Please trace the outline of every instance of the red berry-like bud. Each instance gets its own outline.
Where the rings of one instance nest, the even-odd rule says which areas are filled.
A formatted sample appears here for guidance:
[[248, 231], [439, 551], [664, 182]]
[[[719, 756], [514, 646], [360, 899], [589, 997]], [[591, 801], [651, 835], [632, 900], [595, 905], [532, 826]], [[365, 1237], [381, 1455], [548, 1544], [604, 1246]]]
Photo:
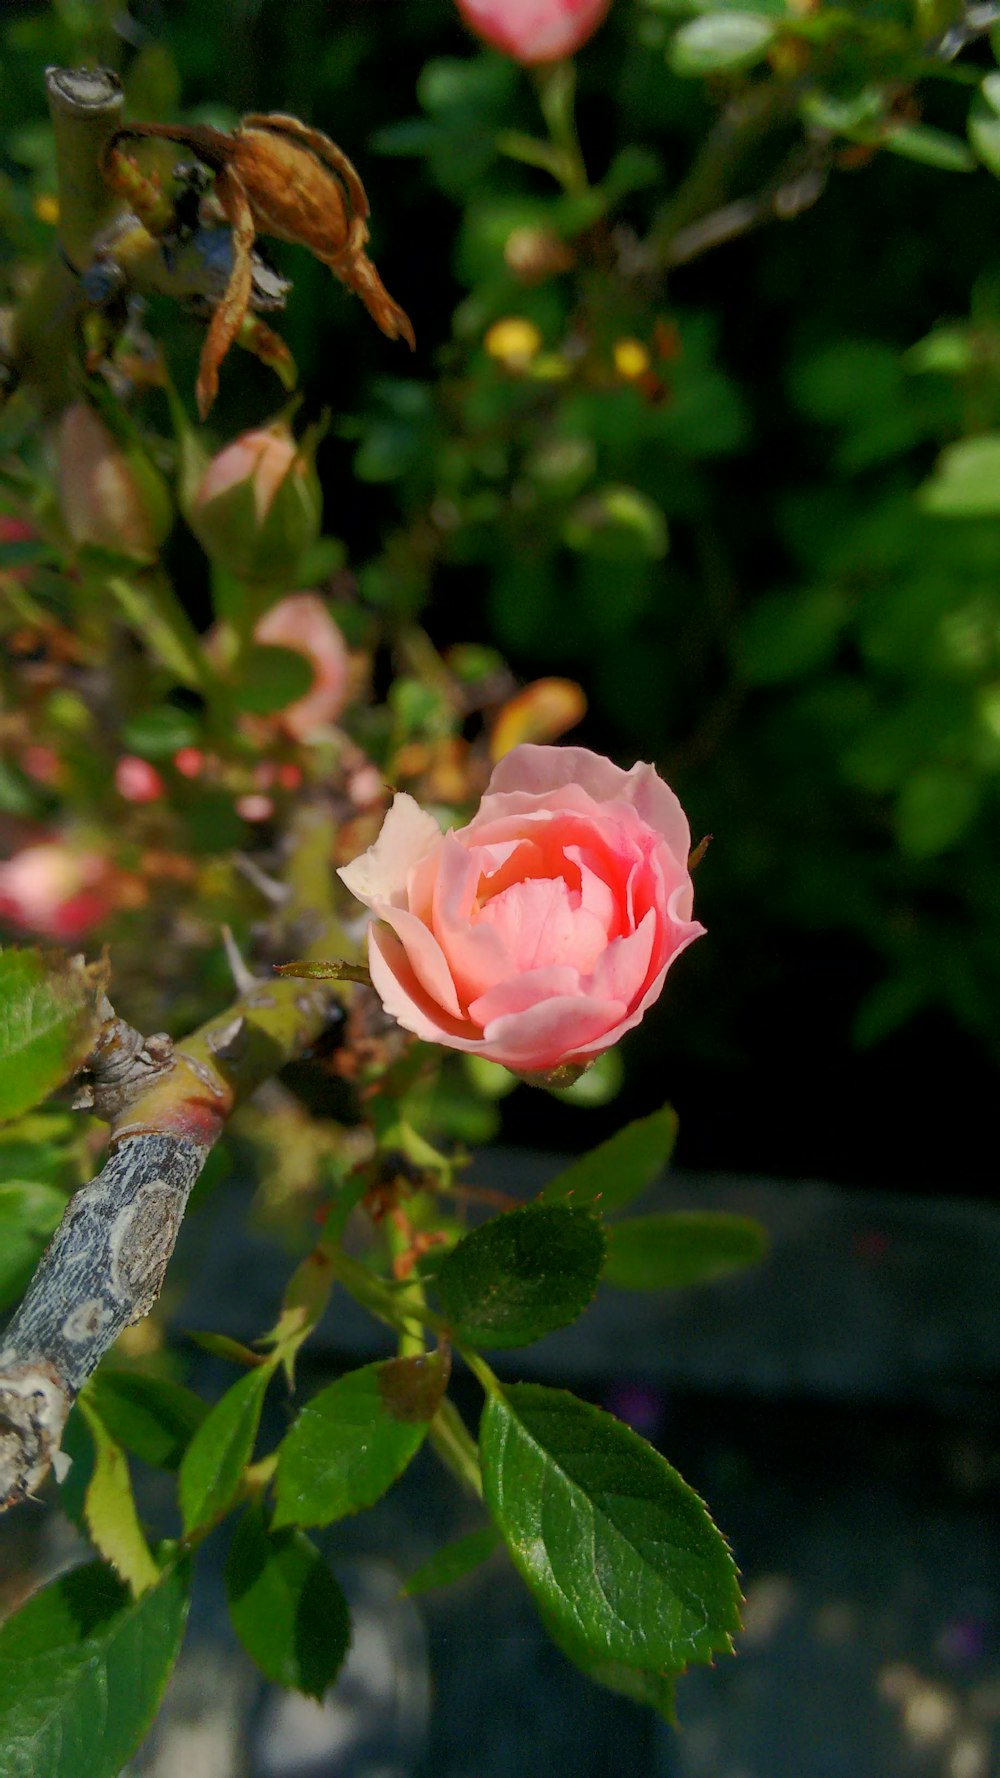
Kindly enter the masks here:
[[134, 804], [147, 804], [158, 800], [164, 795], [164, 783], [158, 771], [147, 761], [138, 756], [124, 755], [118, 759], [114, 773], [115, 788], [125, 800]]

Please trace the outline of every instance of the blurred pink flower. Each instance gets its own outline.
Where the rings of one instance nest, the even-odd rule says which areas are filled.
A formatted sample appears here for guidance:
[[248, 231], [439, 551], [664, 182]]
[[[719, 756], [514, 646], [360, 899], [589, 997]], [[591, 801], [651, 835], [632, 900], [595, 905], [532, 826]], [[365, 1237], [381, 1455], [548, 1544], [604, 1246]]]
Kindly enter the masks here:
[[165, 794], [163, 780], [156, 768], [140, 756], [122, 755], [115, 764], [114, 779], [115, 788], [124, 799], [134, 804], [147, 804], [158, 800]]
[[544, 63], [572, 55], [587, 41], [603, 20], [609, 8], [610, 0], [457, 0], [458, 10], [471, 29], [490, 45], [524, 64]]
[[254, 637], [259, 644], [288, 648], [305, 656], [314, 669], [314, 682], [305, 694], [280, 712], [278, 720], [290, 736], [302, 742], [335, 720], [345, 705], [348, 686], [348, 657], [344, 640], [323, 599], [317, 593], [301, 592], [289, 595], [270, 608], [255, 626]]
[[23, 847], [10, 858], [0, 862], [0, 920], [20, 930], [66, 942], [75, 942], [104, 920], [116, 904], [112, 890], [113, 868], [106, 858], [91, 852], [78, 852], [59, 840], [45, 840]]
[[518, 1073], [545, 1075], [567, 1064], [586, 1064], [635, 1026], [662, 990], [667, 968], [704, 929], [692, 917], [689, 827], [677, 798], [649, 764], [625, 772], [589, 750], [524, 744], [513, 749], [497, 764], [481, 806], [468, 826], [442, 835], [434, 819], [406, 794], [397, 795], [374, 845], [339, 872], [351, 892], [374, 912], [368, 943], [371, 978], [387, 1012], [417, 1036], [501, 1063]]

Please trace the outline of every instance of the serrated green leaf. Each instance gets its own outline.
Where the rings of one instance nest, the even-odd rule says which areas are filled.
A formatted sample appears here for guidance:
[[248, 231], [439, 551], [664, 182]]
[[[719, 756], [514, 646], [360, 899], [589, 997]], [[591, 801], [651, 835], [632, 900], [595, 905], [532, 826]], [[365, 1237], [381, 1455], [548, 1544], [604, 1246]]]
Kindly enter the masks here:
[[380, 1498], [408, 1465], [422, 1443], [447, 1383], [444, 1368], [437, 1356], [416, 1355], [372, 1364], [345, 1374], [307, 1403], [279, 1449], [275, 1483], [277, 1503], [273, 1527], [322, 1525], [350, 1515]]
[[605, 1247], [603, 1229], [589, 1211], [557, 1205], [534, 1205], [504, 1213], [470, 1233], [453, 1248], [442, 1263], [436, 1282], [444, 1313], [458, 1339], [485, 1346], [508, 1347], [528, 1344], [577, 1319], [591, 1300], [601, 1274]]
[[234, 1628], [245, 1649], [269, 1680], [319, 1699], [334, 1679], [346, 1655], [350, 1640], [350, 1618], [344, 1594], [317, 1549], [301, 1531], [290, 1528], [269, 1531], [260, 1512], [254, 1509], [241, 1522], [234, 1535], [226, 1571], [227, 1598]]
[[274, 1367], [270, 1362], [248, 1372], [231, 1387], [206, 1417], [187, 1449], [180, 1468], [179, 1497], [185, 1533], [212, 1523], [225, 1514], [234, 1500], [244, 1469], [251, 1459], [259, 1427], [264, 1398]]
[[66, 1195], [43, 1182], [9, 1180], [0, 1184], [0, 1311], [15, 1302], [24, 1291], [47, 1241], [59, 1222], [66, 1205]]
[[670, 1673], [662, 1674], [593, 1656], [583, 1644], [578, 1642], [544, 1610], [541, 1615], [545, 1629], [560, 1651], [595, 1683], [654, 1710], [673, 1727], [677, 1727], [676, 1704], [676, 1676]]
[[411, 1574], [401, 1590], [402, 1595], [411, 1597], [454, 1584], [472, 1572], [490, 1556], [501, 1541], [499, 1532], [493, 1524], [486, 1524], [452, 1541], [434, 1554]]
[[669, 1162], [676, 1140], [678, 1120], [671, 1106], [664, 1106], [661, 1110], [632, 1122], [609, 1139], [575, 1161], [544, 1188], [536, 1201], [540, 1203], [567, 1202], [577, 1208], [592, 1206], [609, 1215], [624, 1208], [653, 1183]]
[[0, 1121], [8, 1121], [40, 1103], [75, 1073], [93, 1046], [100, 1025], [96, 1010], [101, 988], [97, 975], [57, 952], [10, 948], [0, 952]]
[[669, 65], [675, 74], [684, 77], [743, 70], [763, 59], [775, 37], [775, 23], [755, 13], [726, 11], [700, 16], [683, 25], [675, 35], [668, 51]]
[[173, 1566], [139, 1599], [131, 1599], [127, 1589], [104, 1564], [95, 1563], [64, 1574], [38, 1592], [0, 1627], [0, 1741], [3, 1778], [115, 1778], [147, 1733], [180, 1648], [189, 1600], [186, 1568]]
[[606, 1413], [561, 1390], [523, 1383], [489, 1396], [481, 1422], [480, 1443], [485, 1499], [516, 1565], [538, 1602], [565, 1634], [597, 1660], [611, 1660], [663, 1676], [731, 1648], [731, 1638], [739, 1628], [739, 1587], [732, 1555], [700, 1499], [662, 1457], [630, 1429]]
[[614, 1224], [609, 1232], [604, 1281], [627, 1289], [658, 1290], [709, 1282], [761, 1261], [768, 1248], [766, 1231], [753, 1219], [727, 1213], [678, 1211], [628, 1219]]
[[159, 1573], [137, 1515], [125, 1453], [110, 1435], [85, 1394], [78, 1403], [94, 1444], [94, 1462], [84, 1498], [83, 1511], [87, 1531], [95, 1547], [137, 1596], [157, 1584]]
[[101, 1369], [88, 1385], [88, 1395], [107, 1430], [124, 1447], [148, 1465], [173, 1471], [177, 1469], [189, 1444], [210, 1411], [207, 1403], [191, 1391], [170, 1380], [134, 1371]]

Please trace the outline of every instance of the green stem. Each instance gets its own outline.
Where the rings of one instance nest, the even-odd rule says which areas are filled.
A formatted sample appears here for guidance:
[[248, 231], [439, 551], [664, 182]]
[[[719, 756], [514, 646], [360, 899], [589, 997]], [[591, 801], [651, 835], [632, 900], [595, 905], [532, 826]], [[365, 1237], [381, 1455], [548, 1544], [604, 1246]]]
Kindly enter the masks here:
[[430, 1426], [429, 1435], [430, 1441], [438, 1457], [467, 1489], [481, 1499], [483, 1494], [483, 1486], [477, 1446], [453, 1403], [446, 1398], [442, 1403]]
[[558, 175], [568, 193], [581, 194], [589, 190], [589, 181], [577, 131], [575, 116], [576, 66], [570, 58], [539, 67], [535, 71], [535, 81], [541, 109], [549, 132], [550, 139], [560, 158], [561, 170]]
[[90, 263], [94, 238], [123, 206], [103, 181], [99, 165], [103, 148], [122, 118], [123, 95], [117, 77], [105, 70], [50, 68], [45, 77], [56, 151], [59, 208], [58, 251], [51, 256], [21, 307], [14, 324], [14, 356], [21, 380], [38, 388], [50, 413], [56, 411], [72, 398], [77, 322], [81, 306], [78, 274]]
[[789, 110], [793, 100], [788, 87], [775, 81], [757, 86], [727, 106], [708, 135], [684, 181], [655, 218], [646, 244], [654, 257], [664, 264], [669, 264], [671, 245], [679, 232], [714, 209], [728, 197], [733, 174], [748, 151], [771, 130], [775, 123]]
[[457, 1349], [488, 1395], [498, 1397], [502, 1395], [502, 1387], [498, 1378], [483, 1358], [475, 1351], [460, 1345]]

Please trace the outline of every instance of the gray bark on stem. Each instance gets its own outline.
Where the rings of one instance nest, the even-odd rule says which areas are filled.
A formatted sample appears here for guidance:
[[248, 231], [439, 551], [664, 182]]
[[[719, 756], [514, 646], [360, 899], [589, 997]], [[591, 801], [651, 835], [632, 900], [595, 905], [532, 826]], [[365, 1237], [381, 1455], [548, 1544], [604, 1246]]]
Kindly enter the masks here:
[[148, 1313], [159, 1293], [190, 1193], [210, 1149], [176, 1135], [147, 1132], [123, 1138], [98, 1176], [74, 1196], [0, 1348], [0, 1504], [12, 1507], [34, 1491], [48, 1473], [74, 1398], [122, 1331]]

